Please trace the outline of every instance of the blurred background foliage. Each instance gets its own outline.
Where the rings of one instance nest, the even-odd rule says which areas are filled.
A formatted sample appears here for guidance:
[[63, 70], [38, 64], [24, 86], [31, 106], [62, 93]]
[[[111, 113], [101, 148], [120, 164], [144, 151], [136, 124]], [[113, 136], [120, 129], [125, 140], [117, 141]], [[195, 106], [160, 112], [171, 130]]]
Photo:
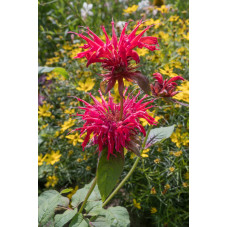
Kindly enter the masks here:
[[[77, 132], [69, 133], [73, 129], [83, 124], [74, 116], [77, 111], [76, 107], [82, 105], [73, 96], [79, 97], [87, 101], [92, 102], [87, 92], [92, 92], [93, 96], [98, 96], [98, 91], [101, 78], [97, 75], [102, 72], [99, 65], [91, 65], [87, 69], [85, 59], [72, 59], [81, 51], [82, 41], [77, 37], [71, 36], [68, 31], [83, 32], [83, 26], [87, 26], [104, 40], [104, 36], [99, 25], [105, 25], [108, 34], [111, 34], [111, 20], [114, 19], [119, 36], [123, 22], [132, 20], [128, 27], [128, 33], [142, 17], [145, 21], [144, 26], [155, 24], [145, 35], [159, 37], [160, 50], [152, 52], [141, 49], [137, 50], [141, 59], [141, 72], [149, 78], [150, 82], [154, 81], [152, 77], [153, 73], [160, 72], [166, 79], [178, 75], [184, 76], [185, 80], [178, 89], [183, 91], [174, 97], [183, 102], [189, 102], [188, 92], [189, 88], [188, 82], [189, 66], [188, 54], [189, 34], [189, 22], [188, 1], [147, 1], [126, 0], [104, 1], [75, 1], [59, 0], [47, 1], [39, 0], [39, 66], [50, 68], [40, 68], [38, 81], [39, 103], [38, 117], [39, 131], [39, 193], [51, 188], [58, 190], [69, 188], [74, 189], [68, 195], [69, 199], [80, 188], [91, 181], [95, 175], [97, 162], [97, 155], [93, 146], [83, 151], [81, 145], [83, 140]], [[120, 205], [126, 207], [130, 214], [131, 226], [188, 226], [189, 159], [188, 146], [189, 142], [188, 125], [188, 107], [177, 104], [167, 103], [163, 100], [154, 101], [154, 106], [159, 106], [151, 113], [159, 123], [157, 127], [166, 126], [176, 124], [176, 128], [174, 134], [162, 144], [151, 147], [143, 152], [143, 158], [130, 179], [115, 197], [109, 205]], [[135, 156], [125, 150], [126, 159], [122, 179], [130, 169], [134, 161]], [[112, 92], [116, 102], [120, 100], [115, 87]], [[148, 128], [148, 122], [142, 121], [143, 125]]]

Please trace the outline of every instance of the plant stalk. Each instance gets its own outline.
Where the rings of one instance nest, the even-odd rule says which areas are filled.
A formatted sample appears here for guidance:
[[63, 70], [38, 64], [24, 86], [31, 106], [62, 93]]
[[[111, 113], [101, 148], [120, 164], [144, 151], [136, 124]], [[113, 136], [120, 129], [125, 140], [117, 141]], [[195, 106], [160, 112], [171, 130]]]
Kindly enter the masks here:
[[[102, 207], [106, 206], [106, 205], [114, 196], [125, 183], [127, 181], [134, 171], [139, 162], [140, 158], [141, 157], [137, 157], [132, 167], [128, 173], [125, 177], [117, 187], [105, 201], [102, 206]], [[146, 143], [149, 133], [151, 129], [151, 127], [150, 127], [147, 133], [143, 143], [142, 146], [141, 152], [139, 153], [142, 153]]]
[[85, 206], [88, 199], [90, 195], [94, 189], [97, 181], [97, 177], [95, 177], [91, 186], [86, 196], [84, 201], [83, 202], [82, 207], [81, 205], [80, 209], [78, 213], [81, 213], [83, 210], [84, 206]]
[[124, 97], [120, 96], [120, 121], [122, 119], [123, 113], [123, 98]]

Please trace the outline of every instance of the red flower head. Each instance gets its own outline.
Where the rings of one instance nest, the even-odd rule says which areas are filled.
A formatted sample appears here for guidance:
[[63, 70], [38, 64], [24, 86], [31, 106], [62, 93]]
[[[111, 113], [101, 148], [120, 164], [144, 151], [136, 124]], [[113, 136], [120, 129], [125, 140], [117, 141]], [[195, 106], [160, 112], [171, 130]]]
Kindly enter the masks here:
[[141, 62], [139, 56], [133, 49], [137, 47], [142, 48], [144, 47], [152, 51], [157, 50], [158, 43], [156, 37], [146, 36], [148, 37], [142, 37], [145, 32], [152, 26], [149, 26], [143, 30], [140, 34], [136, 35], [136, 32], [142, 23], [142, 19], [130, 34], [126, 35], [125, 33], [128, 23], [126, 23], [121, 33], [119, 40], [116, 35], [114, 25], [114, 21], [112, 21], [112, 38], [111, 41], [107, 34], [104, 26], [101, 26], [106, 38], [106, 42], [104, 42], [93, 32], [87, 27], [87, 31], [86, 32], [89, 37], [77, 33], [71, 32], [77, 35], [83, 39], [88, 43], [81, 47], [87, 50], [78, 54], [75, 58], [81, 58], [86, 57], [88, 61], [87, 66], [93, 63], [102, 62], [102, 67], [108, 71], [107, 73], [100, 75], [108, 82], [106, 90], [106, 93], [112, 89], [117, 80], [119, 85], [119, 92], [122, 97], [124, 88], [123, 78], [129, 81], [135, 81], [146, 93], [150, 93], [150, 87], [148, 86], [149, 80], [138, 71], [134, 70], [140, 66], [134, 67], [129, 63], [133, 60], [137, 63]]
[[120, 152], [123, 156], [123, 149], [124, 147], [140, 156], [139, 147], [140, 141], [137, 136], [138, 132], [142, 132], [144, 136], [146, 136], [146, 132], [142, 125], [140, 124], [139, 119], [142, 118], [146, 119], [149, 124], [156, 124], [155, 120], [145, 111], [153, 106], [147, 106], [154, 101], [143, 102], [147, 95], [137, 102], [136, 101], [140, 93], [140, 91], [135, 97], [129, 94], [125, 100], [124, 98], [123, 109], [123, 115], [120, 121], [120, 104], [116, 104], [113, 102], [113, 98], [110, 93], [108, 102], [105, 101], [103, 96], [100, 90], [99, 91], [102, 100], [102, 104], [94, 97], [90, 93], [90, 96], [94, 102], [93, 106], [85, 101], [78, 98], [77, 99], [85, 104], [85, 107], [78, 107], [86, 112], [83, 114], [77, 114], [77, 116], [82, 116], [82, 118], [85, 122], [83, 127], [75, 129], [80, 131], [81, 135], [87, 133], [82, 144], [83, 149], [86, 146], [90, 138], [90, 136], [93, 132], [93, 136], [91, 140], [91, 145], [97, 144], [99, 152], [101, 152], [105, 146], [108, 148], [108, 154], [107, 159], [116, 152]]
[[176, 89], [177, 83], [173, 82], [179, 80], [184, 80], [184, 78], [180, 76], [173, 77], [170, 79], [169, 80], [167, 79], [163, 81], [163, 78], [161, 74], [159, 73], [154, 73], [153, 75], [156, 80], [155, 81], [154, 85], [151, 84], [151, 90], [153, 95], [159, 97], [171, 97], [175, 95], [181, 91], [176, 91]]

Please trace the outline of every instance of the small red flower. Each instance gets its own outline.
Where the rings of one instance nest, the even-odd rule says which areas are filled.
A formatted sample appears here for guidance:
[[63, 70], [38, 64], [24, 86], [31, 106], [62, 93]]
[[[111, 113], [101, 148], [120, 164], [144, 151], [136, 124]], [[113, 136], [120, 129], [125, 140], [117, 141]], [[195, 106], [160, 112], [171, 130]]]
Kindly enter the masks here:
[[150, 85], [153, 96], [162, 97], [172, 97], [181, 91], [176, 91], [176, 89], [177, 83], [173, 82], [179, 80], [184, 80], [184, 78], [180, 76], [173, 77], [170, 79], [169, 80], [167, 79], [163, 81], [163, 78], [161, 74], [159, 73], [154, 73], [153, 75], [156, 80], [155, 81], [154, 85], [152, 84]]
[[87, 66], [93, 63], [101, 62], [103, 68], [107, 70], [107, 73], [100, 75], [104, 77], [104, 81], [108, 81], [106, 93], [111, 90], [118, 80], [119, 92], [122, 97], [124, 88], [123, 78], [129, 81], [135, 81], [146, 93], [150, 93], [150, 88], [148, 85], [149, 82], [147, 78], [140, 73], [140, 71], [135, 70], [140, 66], [134, 67], [130, 64], [133, 59], [138, 64], [140, 61], [139, 55], [133, 49], [137, 47], [141, 48], [145, 47], [151, 51], [157, 50], [158, 43], [156, 37], [146, 36], [148, 37], [142, 37], [147, 30], [153, 26], [151, 25], [144, 29], [140, 34], [136, 35], [136, 32], [142, 23], [143, 23], [141, 19], [138, 23], [134, 30], [128, 35], [124, 34], [129, 23], [126, 23], [121, 33], [119, 40], [116, 35], [114, 25], [114, 21], [111, 22], [112, 26], [112, 39], [109, 38], [107, 34], [104, 26], [101, 26], [106, 38], [106, 42], [104, 42], [93, 32], [87, 27], [86, 32], [89, 37], [73, 32], [69, 32], [77, 35], [83, 39], [88, 43], [81, 47], [87, 50], [78, 54], [75, 58], [81, 58], [86, 57], [88, 61]]
[[93, 132], [93, 136], [91, 139], [91, 145], [97, 144], [99, 152], [101, 152], [105, 146], [108, 148], [108, 154], [107, 159], [116, 152], [120, 152], [123, 157], [123, 148], [125, 147], [129, 150], [135, 153], [139, 156], [139, 145], [141, 140], [137, 136], [138, 132], [142, 132], [143, 135], [146, 136], [146, 132], [143, 126], [140, 124], [139, 119], [143, 118], [147, 120], [149, 124], [155, 125], [156, 123], [154, 119], [145, 111], [149, 109], [153, 106], [147, 106], [153, 102], [153, 101], [142, 102], [148, 96], [146, 95], [141, 99], [137, 102], [136, 101], [140, 93], [140, 91], [135, 97], [129, 94], [127, 98], [123, 101], [123, 115], [120, 121], [120, 104], [116, 104], [113, 102], [113, 98], [110, 93], [108, 102], [105, 101], [103, 96], [100, 90], [99, 91], [102, 100], [102, 104], [94, 97], [90, 93], [90, 97], [94, 100], [94, 104], [92, 105], [81, 99], [76, 97], [77, 99], [85, 104], [85, 107], [78, 107], [86, 112], [82, 114], [77, 114], [77, 116], [81, 116], [85, 122], [83, 126], [74, 130], [79, 130], [81, 134], [87, 133], [81, 147], [85, 148], [90, 138], [90, 136]]

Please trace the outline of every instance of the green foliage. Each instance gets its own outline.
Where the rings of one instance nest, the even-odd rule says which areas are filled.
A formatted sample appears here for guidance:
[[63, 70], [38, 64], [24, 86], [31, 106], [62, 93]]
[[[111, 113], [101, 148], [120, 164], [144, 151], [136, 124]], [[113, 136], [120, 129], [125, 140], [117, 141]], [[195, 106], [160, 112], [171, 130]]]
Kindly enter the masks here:
[[[89, 183], [75, 193], [72, 197], [71, 203], [69, 206], [69, 199], [65, 197], [61, 196], [61, 194], [54, 190], [49, 190], [42, 193], [39, 197], [39, 226], [49, 226], [62, 227], [69, 223], [69, 227], [89, 227], [89, 221], [95, 226], [99, 226], [101, 220], [102, 225], [105, 226], [128, 227], [130, 222], [128, 212], [126, 208], [118, 206], [114, 207], [110, 207], [107, 209], [102, 208], [102, 203], [100, 194], [98, 188], [96, 187], [90, 196], [86, 204], [85, 208], [86, 214], [79, 213], [77, 208], [72, 209], [71, 207], [79, 206], [80, 202], [83, 202], [88, 190], [93, 182]], [[86, 216], [94, 218], [90, 221]], [[57, 212], [61, 212], [60, 214]]]
[[111, 156], [110, 155], [109, 160], [107, 160], [107, 149], [106, 149], [102, 151], [99, 161], [97, 171], [97, 182], [99, 190], [101, 194], [102, 201], [106, 201], [105, 200], [114, 188], [122, 172], [124, 164], [124, 157], [122, 157], [120, 153], [115, 153], [117, 157]]
[[[176, 75], [182, 75], [187, 81], [189, 76], [188, 61], [188, 1], [166, 1], [166, 5], [171, 3], [172, 9], [165, 13], [158, 11], [155, 16], [152, 10], [144, 11], [137, 11], [128, 15], [124, 14], [123, 9], [138, 3], [140, 1], [131, 0], [126, 2], [110, 1], [110, 7], [106, 6], [106, 1], [88, 1], [93, 4], [92, 11], [94, 15], [82, 20], [80, 12], [84, 1], [73, 1], [71, 6], [69, 1], [62, 0], [58, 1], [39, 1], [39, 65], [52, 70], [39, 73], [39, 92], [40, 104], [39, 109], [49, 105], [50, 116], [39, 113], [39, 195], [49, 189], [61, 190], [68, 188], [73, 191], [63, 194], [69, 198], [73, 197], [75, 207], [80, 207], [83, 200], [74, 197], [82, 188], [93, 179], [96, 173], [98, 156], [95, 151], [97, 147], [89, 147], [83, 150], [79, 141], [74, 146], [72, 139], [65, 138], [71, 130], [81, 126], [82, 122], [76, 120], [74, 124], [63, 132], [63, 126], [70, 118], [74, 119], [78, 111], [77, 107], [83, 105], [71, 97], [76, 96], [90, 102], [92, 101], [85, 91], [78, 91], [79, 83], [85, 83], [88, 78], [94, 79], [95, 84], [93, 88], [89, 90], [94, 96], [98, 96], [99, 85], [102, 79], [99, 75], [101, 72], [100, 65], [90, 65], [87, 69], [85, 61], [73, 58], [77, 53], [77, 49], [84, 44], [77, 36], [72, 39], [67, 32], [71, 30], [76, 32], [84, 30], [79, 25], [88, 26], [98, 35], [104, 35], [98, 25], [102, 24], [106, 27], [107, 33], [111, 35], [111, 21], [113, 17], [116, 22], [134, 20], [129, 24], [127, 34], [140, 18], [143, 13], [145, 20], [161, 20], [158, 24], [146, 32], [148, 36], [155, 36], [159, 38], [160, 50], [140, 55], [140, 69], [150, 82], [154, 81], [152, 74], [161, 70], [168, 66]], [[157, 128], [175, 125], [175, 130], [170, 138], [162, 142], [152, 145], [144, 155], [138, 165], [134, 173], [110, 203], [110, 205], [126, 207], [129, 213], [132, 227], [141, 226], [188, 226], [188, 177], [189, 171], [188, 128], [188, 107], [155, 99], [153, 104], [155, 110], [154, 117], [159, 118]], [[98, 200], [88, 201], [84, 210], [92, 216], [99, 214], [102, 205], [101, 196]], [[134, 162], [134, 156], [128, 151], [125, 155], [125, 162], [120, 181], [127, 174]], [[107, 226], [105, 217], [98, 216], [94, 222], [99, 226]], [[50, 164], [51, 151], [59, 152], [60, 157]], [[49, 221], [44, 225], [54, 226], [53, 208], [52, 206]], [[177, 21], [169, 21], [171, 16], [180, 16]], [[112, 92], [116, 101], [120, 101], [113, 88]], [[54, 72], [55, 68], [61, 68], [66, 71]], [[170, 78], [170, 74], [163, 74], [165, 80]], [[143, 122], [147, 132], [150, 125]], [[157, 212], [151, 214], [151, 208], [156, 208]], [[140, 206], [133, 204], [133, 198]], [[75, 194], [76, 186], [80, 188]], [[133, 90], [139, 87], [133, 86]], [[118, 35], [121, 30], [117, 29]], [[63, 214], [65, 211], [55, 216]], [[80, 194], [84, 196], [85, 192]]]
[[39, 206], [38, 211], [38, 216], [39, 226], [43, 226], [46, 224], [53, 218], [55, 209], [58, 206], [67, 206], [69, 202], [68, 199], [69, 198], [62, 197], [57, 191], [53, 190], [49, 190], [41, 194], [38, 201]]

